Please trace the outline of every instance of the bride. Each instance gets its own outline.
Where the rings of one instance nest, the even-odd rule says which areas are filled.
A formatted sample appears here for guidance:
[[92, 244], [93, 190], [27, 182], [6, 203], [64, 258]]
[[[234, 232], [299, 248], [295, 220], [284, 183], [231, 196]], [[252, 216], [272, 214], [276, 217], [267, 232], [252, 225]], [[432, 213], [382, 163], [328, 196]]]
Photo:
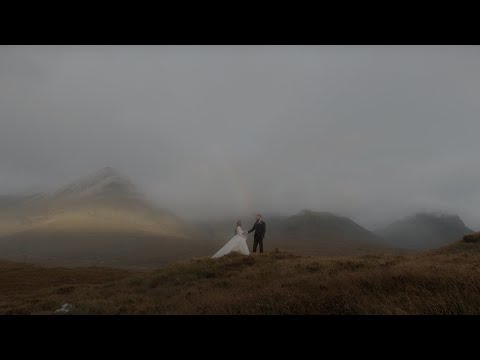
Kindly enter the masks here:
[[247, 236], [243, 235], [244, 232], [241, 227], [241, 223], [240, 219], [237, 223], [234, 237], [230, 239], [228, 243], [220, 249], [217, 253], [212, 256], [212, 258], [218, 258], [223, 256], [231, 252], [237, 252], [244, 255], [249, 255], [250, 253], [246, 241]]

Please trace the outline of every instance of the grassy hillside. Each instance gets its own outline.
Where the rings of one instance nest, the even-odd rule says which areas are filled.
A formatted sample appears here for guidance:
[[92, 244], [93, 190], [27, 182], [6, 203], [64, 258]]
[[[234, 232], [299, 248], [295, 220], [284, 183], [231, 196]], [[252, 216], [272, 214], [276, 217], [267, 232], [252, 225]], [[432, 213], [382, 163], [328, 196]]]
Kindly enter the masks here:
[[51, 314], [63, 303], [73, 304], [72, 314], [480, 314], [480, 243], [461, 241], [436, 251], [413, 255], [393, 255], [383, 254], [348, 257], [304, 257], [282, 252], [272, 252], [249, 257], [233, 254], [220, 259], [198, 258], [173, 264], [161, 269], [140, 271], [99, 268], [47, 268], [8, 262], [0, 263], [0, 313], [27, 314]]

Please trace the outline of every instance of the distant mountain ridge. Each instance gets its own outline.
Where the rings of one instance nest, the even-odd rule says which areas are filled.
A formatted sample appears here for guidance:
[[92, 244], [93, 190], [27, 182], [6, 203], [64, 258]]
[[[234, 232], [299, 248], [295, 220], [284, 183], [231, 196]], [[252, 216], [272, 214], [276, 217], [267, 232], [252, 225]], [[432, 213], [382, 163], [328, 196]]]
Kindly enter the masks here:
[[423, 211], [394, 222], [377, 233], [392, 245], [400, 248], [413, 249], [429, 249], [447, 245], [462, 238], [466, 234], [474, 232], [473, 230], [467, 227], [458, 215], [447, 214], [435, 212], [429, 213]]
[[[63, 260], [68, 263], [92, 264], [98, 261], [122, 263], [163, 262], [185, 257], [206, 256], [215, 252], [229, 240], [234, 232], [236, 219], [215, 219], [209, 222], [187, 223], [167, 210], [162, 209], [151, 203], [147, 196], [143, 195], [129, 179], [110, 167], [106, 167], [85, 176], [81, 177], [52, 193], [37, 193], [25, 195], [0, 195], [0, 258], [28, 261]], [[435, 214], [418, 214], [391, 224], [379, 232], [372, 232], [347, 217], [323, 211], [315, 211], [305, 209], [291, 216], [274, 214], [264, 216], [267, 226], [265, 245], [267, 251], [277, 248], [306, 255], [344, 256], [399, 249], [423, 249], [443, 246], [461, 238], [471, 231], [458, 216]], [[254, 222], [254, 218], [244, 219], [243, 230], [249, 230]], [[247, 237], [247, 243], [252, 250], [253, 233]]]
[[37, 262], [58, 260], [81, 264], [90, 264], [99, 262], [135, 262], [155, 261], [159, 263], [190, 254], [208, 254], [212, 249], [205, 250], [205, 244], [193, 236], [189, 227], [184, 221], [172, 213], [153, 204], [140, 192], [131, 181], [110, 167], [106, 167], [74, 181], [51, 194], [46, 193], [21, 196], [0, 196], [0, 258]]
[[276, 247], [290, 251], [295, 251], [307, 254], [344, 255], [350, 255], [370, 251], [385, 250], [386, 248], [381, 238], [356, 223], [347, 217], [342, 216], [327, 212], [320, 212], [305, 209], [292, 216], [276, 220], [276, 226], [271, 230], [267, 240], [270, 246]]
[[355, 231], [367, 237], [375, 237], [368, 230], [357, 224], [349, 218], [344, 216], [338, 215], [328, 212], [320, 212], [305, 209], [294, 215], [289, 217], [283, 222], [282, 229], [283, 231], [292, 232], [301, 231], [305, 233], [309, 233], [318, 234], [319, 232], [344, 230]]

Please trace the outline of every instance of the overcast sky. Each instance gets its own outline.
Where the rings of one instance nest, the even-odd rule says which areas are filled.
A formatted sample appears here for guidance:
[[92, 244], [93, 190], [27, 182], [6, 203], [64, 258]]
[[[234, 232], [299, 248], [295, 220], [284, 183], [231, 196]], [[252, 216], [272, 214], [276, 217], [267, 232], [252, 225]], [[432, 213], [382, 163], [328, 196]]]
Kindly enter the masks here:
[[342, 213], [369, 227], [415, 210], [441, 210], [458, 213], [469, 227], [480, 225], [480, 48], [472, 46], [186, 46], [74, 46], [68, 47], [0, 46], [0, 194], [37, 189], [51, 190], [105, 166], [110, 166], [124, 173], [161, 205], [187, 218], [263, 212], [293, 213], [305, 208]]

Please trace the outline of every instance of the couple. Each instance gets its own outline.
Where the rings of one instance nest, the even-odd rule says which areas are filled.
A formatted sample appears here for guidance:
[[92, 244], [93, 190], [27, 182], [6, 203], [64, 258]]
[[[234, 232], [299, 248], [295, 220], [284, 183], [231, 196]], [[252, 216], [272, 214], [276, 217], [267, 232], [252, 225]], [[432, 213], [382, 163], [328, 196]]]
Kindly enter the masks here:
[[[249, 255], [250, 253], [246, 241], [247, 236], [243, 235], [244, 232], [241, 227], [241, 221], [239, 220], [236, 227], [235, 233], [236, 235], [223, 247], [215, 254], [211, 258], [218, 258], [230, 253], [231, 252], [238, 252], [244, 255]], [[252, 228], [247, 232], [250, 233], [255, 231], [253, 249], [253, 253], [256, 253], [257, 246], [260, 245], [260, 253], [263, 253], [263, 239], [265, 235], [266, 231], [266, 226], [261, 214], [256, 214], [256, 221]]]

